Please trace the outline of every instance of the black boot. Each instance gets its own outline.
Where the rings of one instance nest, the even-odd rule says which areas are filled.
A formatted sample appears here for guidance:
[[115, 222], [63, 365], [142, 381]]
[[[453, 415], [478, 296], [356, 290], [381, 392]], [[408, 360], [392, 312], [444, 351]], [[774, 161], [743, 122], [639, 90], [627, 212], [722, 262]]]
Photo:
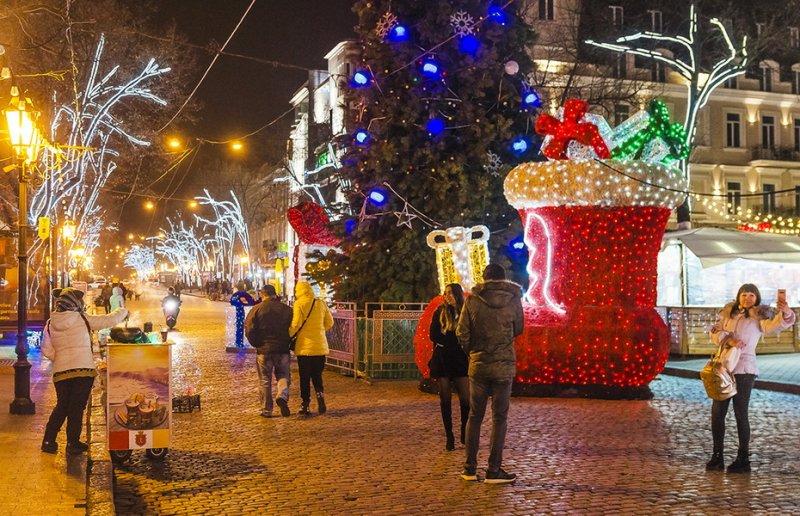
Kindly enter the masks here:
[[461, 444], [465, 444], [466, 426], [468, 421], [469, 413], [469, 404], [460, 404], [461, 417], [460, 436], [460, 440]]
[[727, 473], [751, 473], [751, 468], [749, 458], [749, 451], [740, 449], [734, 462], [729, 465], [727, 469]]
[[723, 471], [725, 468], [723, 454], [722, 450], [714, 451], [711, 458], [707, 463], [705, 467], [706, 471]]
[[452, 430], [452, 423], [451, 404], [450, 400], [440, 400], [440, 407], [442, 420], [446, 435], [446, 451], [452, 451], [455, 449], [454, 442], [454, 436]]
[[298, 415], [303, 416], [309, 416], [312, 414], [311, 413], [309, 409], [309, 405], [305, 403], [304, 402], [301, 406], [300, 410], [298, 411]]
[[318, 413], [321, 414], [325, 414], [326, 410], [327, 410], [323, 392], [317, 392], [316, 395], [318, 406]]

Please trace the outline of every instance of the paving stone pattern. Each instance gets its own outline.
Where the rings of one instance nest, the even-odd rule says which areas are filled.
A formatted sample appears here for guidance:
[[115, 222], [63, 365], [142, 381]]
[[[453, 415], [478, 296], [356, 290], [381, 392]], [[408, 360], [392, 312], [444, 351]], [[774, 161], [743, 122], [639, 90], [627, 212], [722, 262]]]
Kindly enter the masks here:
[[[253, 355], [225, 353], [223, 304], [186, 296], [179, 321], [180, 337], [193, 343], [203, 372], [202, 411], [174, 416], [172, 448], [164, 462], [152, 461], [136, 451], [129, 463], [115, 466], [115, 503], [118, 514], [411, 514], [800, 514], [800, 404], [797, 396], [756, 390], [751, 404], [753, 474], [737, 476], [703, 471], [711, 446], [709, 423], [710, 405], [698, 380], [662, 376], [653, 382], [654, 401], [513, 398], [504, 467], [520, 476], [514, 485], [488, 485], [461, 481], [458, 477], [464, 458], [463, 446], [446, 453], [437, 397], [419, 392], [415, 381], [379, 381], [372, 384], [325, 371], [328, 413], [322, 416], [262, 419], [259, 415]], [[735, 458], [735, 427], [732, 411], [729, 415], [727, 463]], [[488, 454], [488, 413], [479, 458], [481, 479]], [[295, 369], [290, 406], [295, 413], [300, 403]]]

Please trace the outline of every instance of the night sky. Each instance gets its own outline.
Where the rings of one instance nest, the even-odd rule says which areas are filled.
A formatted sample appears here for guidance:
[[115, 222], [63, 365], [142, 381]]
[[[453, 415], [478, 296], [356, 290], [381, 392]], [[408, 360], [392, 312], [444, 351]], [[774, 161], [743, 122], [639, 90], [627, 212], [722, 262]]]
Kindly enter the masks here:
[[[355, 38], [353, 28], [357, 20], [351, 9], [353, 0], [293, 0], [289, 1], [257, 0], [226, 50], [235, 53], [311, 68], [325, 68], [324, 55], [341, 40]], [[307, 76], [305, 72], [228, 56], [221, 56], [196, 94], [206, 104], [201, 113], [197, 136], [212, 140], [223, 140], [250, 132], [265, 124], [290, 107], [289, 101], [293, 93], [303, 84]], [[165, 11], [174, 16], [180, 29], [194, 44], [205, 45], [214, 39], [221, 47], [252, 0], [163, 0]], [[205, 69], [212, 57], [206, 53], [200, 61], [201, 69]]]

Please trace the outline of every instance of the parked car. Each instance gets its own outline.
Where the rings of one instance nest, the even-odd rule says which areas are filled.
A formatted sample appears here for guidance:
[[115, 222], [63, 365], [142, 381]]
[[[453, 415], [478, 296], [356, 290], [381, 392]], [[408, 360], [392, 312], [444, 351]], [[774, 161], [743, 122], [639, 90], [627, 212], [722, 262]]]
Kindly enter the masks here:
[[102, 287], [107, 281], [105, 277], [103, 276], [95, 276], [92, 281], [87, 284], [90, 289], [94, 289]]

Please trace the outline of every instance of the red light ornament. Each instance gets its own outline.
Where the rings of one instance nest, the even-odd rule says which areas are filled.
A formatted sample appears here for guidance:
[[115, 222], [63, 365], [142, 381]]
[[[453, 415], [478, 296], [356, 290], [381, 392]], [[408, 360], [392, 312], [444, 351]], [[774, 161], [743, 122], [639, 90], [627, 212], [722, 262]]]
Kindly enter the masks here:
[[548, 114], [541, 114], [536, 122], [535, 127], [536, 132], [544, 136], [551, 136], [552, 138], [542, 149], [543, 154], [550, 159], [559, 160], [567, 160], [567, 148], [570, 142], [574, 141], [593, 148], [599, 159], [606, 159], [610, 157], [610, 152], [596, 125], [586, 122], [580, 122], [588, 110], [588, 103], [578, 99], [570, 99], [564, 104], [563, 121]]

